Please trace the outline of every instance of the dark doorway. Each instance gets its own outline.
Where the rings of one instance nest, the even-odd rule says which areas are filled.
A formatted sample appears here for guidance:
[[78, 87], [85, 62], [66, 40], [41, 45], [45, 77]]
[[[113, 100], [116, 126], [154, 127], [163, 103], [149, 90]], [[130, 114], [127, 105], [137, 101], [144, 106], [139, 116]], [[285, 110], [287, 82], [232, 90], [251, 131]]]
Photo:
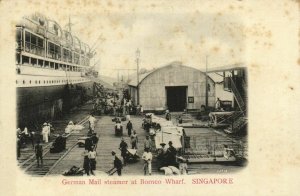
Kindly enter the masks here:
[[178, 86], [174, 87], [166, 87], [167, 106], [170, 112], [171, 111], [182, 111], [185, 109], [186, 105], [187, 87], [188, 86]]

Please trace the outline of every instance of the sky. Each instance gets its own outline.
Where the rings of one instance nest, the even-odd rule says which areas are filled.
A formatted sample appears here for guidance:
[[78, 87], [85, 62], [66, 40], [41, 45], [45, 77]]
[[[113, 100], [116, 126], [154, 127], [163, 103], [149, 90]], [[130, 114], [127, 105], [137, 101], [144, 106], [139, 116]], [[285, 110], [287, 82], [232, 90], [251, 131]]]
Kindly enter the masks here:
[[[151, 69], [160, 67], [179, 60], [184, 65], [204, 70], [207, 58], [207, 68], [217, 67], [248, 62], [251, 52], [265, 53], [274, 49], [274, 39], [283, 39], [280, 34], [275, 33], [279, 24], [287, 27], [281, 30], [287, 32], [295, 30], [295, 23], [291, 22], [297, 20], [297, 8], [294, 1], [277, 1], [273, 4], [266, 4], [267, 1], [260, 1], [253, 3], [253, 1], [230, 0], [206, 1], [160, 1], [156, 0], [150, 1], [101, 1], [93, 0], [71, 1], [66, 0], [62, 3], [44, 2], [46, 4], [34, 3], [35, 11], [44, 13], [48, 17], [57, 21], [63, 28], [70, 17], [72, 22], [72, 32], [83, 41], [90, 45], [97, 53], [91, 62], [93, 66], [97, 61], [97, 68], [101, 75], [117, 77], [118, 73], [116, 69], [133, 69], [128, 72], [132, 74], [136, 72], [136, 49], [140, 49], [140, 69]], [[266, 14], [266, 5], [272, 10], [280, 10], [280, 13], [271, 11]], [[44, 12], [50, 6], [59, 8]], [[127, 76], [128, 70], [118, 72]], [[286, 16], [279, 21], [278, 14]]]
[[[136, 55], [135, 53], [138, 47], [140, 51], [140, 68], [150, 69], [159, 67], [175, 61], [180, 61], [185, 65], [201, 69], [205, 68], [206, 56], [208, 67], [220, 66], [238, 63], [245, 61], [245, 42], [242, 31], [246, 20], [242, 17], [239, 17], [239, 13], [234, 10], [241, 6], [238, 1], [233, 1], [233, 5], [228, 5], [221, 9], [215, 9], [209, 4], [203, 5], [193, 9], [193, 5], [187, 5], [185, 10], [178, 7], [167, 6], [159, 1], [153, 3], [143, 3], [133, 8], [128, 4], [111, 3], [112, 8], [117, 7], [108, 12], [104, 9], [93, 12], [83, 12], [79, 14], [75, 13], [70, 14], [71, 19], [73, 24], [72, 29], [73, 33], [86, 42], [91, 46], [96, 45], [95, 49], [97, 53], [92, 63], [98, 62], [98, 70], [100, 67], [100, 74], [104, 75], [117, 77], [117, 73], [116, 69], [136, 69]], [[127, 76], [128, 71], [124, 70], [119, 73]], [[129, 73], [134, 73], [136, 70], [130, 70]], [[63, 19], [62, 24], [67, 23]], [[118, 9], [120, 5], [123, 9]], [[229, 13], [230, 8], [233, 12]]]

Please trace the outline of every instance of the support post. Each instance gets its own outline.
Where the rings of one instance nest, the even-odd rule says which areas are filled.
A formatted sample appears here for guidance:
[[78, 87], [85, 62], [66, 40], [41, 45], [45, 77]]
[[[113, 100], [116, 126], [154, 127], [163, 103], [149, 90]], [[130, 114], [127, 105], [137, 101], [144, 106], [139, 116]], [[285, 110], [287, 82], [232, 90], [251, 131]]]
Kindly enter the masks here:
[[207, 109], [208, 107], [208, 82], [207, 67], [207, 54], [206, 57], [206, 74], [204, 75], [206, 75], [205, 90], [205, 105]]

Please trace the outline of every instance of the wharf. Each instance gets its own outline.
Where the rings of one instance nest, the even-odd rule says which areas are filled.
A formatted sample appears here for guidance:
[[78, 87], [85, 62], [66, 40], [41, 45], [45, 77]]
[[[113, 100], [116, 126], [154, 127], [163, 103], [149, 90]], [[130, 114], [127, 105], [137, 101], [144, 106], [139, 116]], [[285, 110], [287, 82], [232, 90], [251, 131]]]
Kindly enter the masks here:
[[[96, 124], [95, 131], [99, 137], [99, 140], [96, 152], [97, 152], [97, 158], [96, 175], [108, 176], [105, 172], [111, 169], [113, 165], [113, 158], [110, 151], [115, 151], [118, 157], [122, 160], [120, 153], [119, 146], [122, 137], [114, 135], [114, 123], [111, 116], [96, 116], [97, 121]], [[225, 134], [224, 135], [211, 128], [186, 128], [186, 132], [189, 137], [191, 137], [191, 150], [196, 152], [199, 142], [203, 144], [209, 139], [214, 140], [217, 136], [219, 142], [223, 144], [232, 144], [236, 142]], [[82, 154], [84, 149], [77, 146], [71, 150], [56, 166], [50, 173], [50, 175], [60, 175], [65, 171], [69, 169], [73, 166], [82, 167], [83, 165], [83, 158]], [[194, 163], [188, 165], [190, 174], [205, 173], [218, 173], [221, 171], [237, 171], [241, 169], [241, 166], [218, 164], [202, 164]], [[141, 126], [142, 122], [142, 116], [131, 116], [131, 120], [134, 129], [137, 132], [139, 141], [138, 144], [138, 155], [141, 157], [143, 153], [143, 143], [147, 132], [143, 130]], [[141, 159], [135, 163], [130, 163], [125, 166], [122, 171], [122, 176], [143, 175], [143, 160]], [[156, 152], [153, 152], [154, 158], [152, 162], [152, 175], [163, 175], [163, 172], [159, 172], [156, 157]], [[123, 136], [129, 147], [131, 147], [129, 138], [127, 134], [126, 125], [127, 121], [122, 121], [123, 129]]]

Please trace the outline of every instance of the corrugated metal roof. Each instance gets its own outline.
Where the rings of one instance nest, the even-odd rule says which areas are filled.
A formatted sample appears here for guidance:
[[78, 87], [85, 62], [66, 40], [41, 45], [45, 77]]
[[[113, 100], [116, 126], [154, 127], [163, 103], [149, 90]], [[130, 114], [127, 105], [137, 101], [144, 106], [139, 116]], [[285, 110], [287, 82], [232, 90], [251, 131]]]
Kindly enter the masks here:
[[[241, 68], [246, 68], [241, 66], [244, 64], [234, 64], [234, 65], [219, 67], [208, 69], [208, 75], [214, 82], [218, 83], [223, 82], [223, 77], [217, 74], [213, 73], [218, 71], [212, 71], [214, 70], [229, 70]], [[187, 67], [189, 66], [182, 65], [182, 63], [180, 62], [173, 62], [169, 64], [161, 67], [157, 69], [153, 70], [150, 71], [139, 75], [139, 83], [144, 80], [147, 76], [160, 69], [164, 68], [168, 66], [183, 66]], [[137, 76], [135, 75], [130, 78], [130, 82], [127, 84], [130, 86], [137, 86]], [[195, 69], [201, 72], [205, 73], [205, 70], [201, 70], [191, 67], [188, 67]]]

